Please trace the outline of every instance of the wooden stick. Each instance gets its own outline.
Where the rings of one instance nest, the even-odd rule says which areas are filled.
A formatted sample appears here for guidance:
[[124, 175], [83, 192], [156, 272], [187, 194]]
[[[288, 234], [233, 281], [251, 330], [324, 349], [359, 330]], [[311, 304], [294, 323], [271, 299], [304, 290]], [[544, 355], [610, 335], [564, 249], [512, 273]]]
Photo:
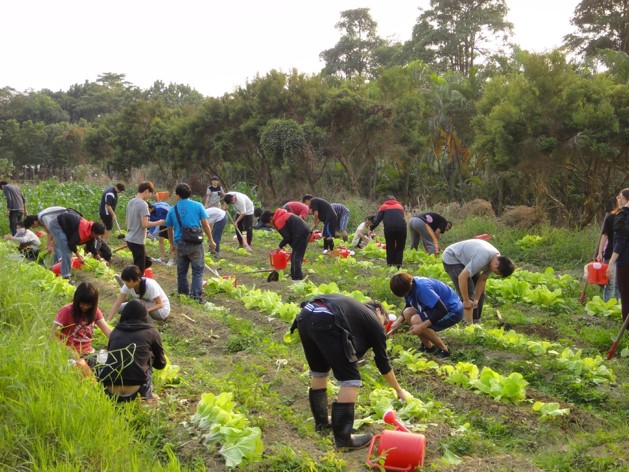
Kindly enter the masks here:
[[182, 316], [186, 318], [188, 320], [192, 322], [195, 322], [195, 320], [186, 315], [182, 313]]
[[235, 228], [243, 243], [243, 244], [248, 252], [253, 252], [252, 248], [251, 247], [248, 243], [246, 239], [243, 235], [239, 228], [237, 226], [233, 218], [227, 209], [226, 212], [228, 216]]
[[613, 357], [616, 350], [618, 346], [620, 340], [629, 323], [629, 316], [627, 316], [622, 325], [619, 333], [615, 339], [609, 351], [607, 356], [607, 360], [609, 360]]

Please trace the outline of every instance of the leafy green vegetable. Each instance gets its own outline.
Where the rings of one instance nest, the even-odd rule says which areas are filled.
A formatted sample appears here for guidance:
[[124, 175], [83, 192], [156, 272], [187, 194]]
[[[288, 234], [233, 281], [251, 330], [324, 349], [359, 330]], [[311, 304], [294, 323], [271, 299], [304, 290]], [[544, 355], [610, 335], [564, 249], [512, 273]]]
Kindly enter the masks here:
[[541, 421], [546, 421], [555, 417], [568, 415], [571, 409], [567, 408], [561, 409], [559, 403], [554, 402], [544, 403], [540, 401], [536, 401], [533, 406], [533, 410], [540, 413], [541, 417], [540, 418]]
[[248, 427], [246, 416], [234, 411], [236, 404], [232, 401], [233, 394], [229, 392], [223, 392], [217, 396], [211, 393], [205, 393], [197, 406], [197, 412], [192, 416], [191, 421], [193, 425], [200, 429], [208, 431], [202, 438], [207, 448], [212, 449], [218, 444], [222, 444], [219, 451], [225, 459], [227, 467], [237, 467], [243, 462], [257, 459], [261, 456], [264, 447], [261, 438], [261, 430], [256, 427]]

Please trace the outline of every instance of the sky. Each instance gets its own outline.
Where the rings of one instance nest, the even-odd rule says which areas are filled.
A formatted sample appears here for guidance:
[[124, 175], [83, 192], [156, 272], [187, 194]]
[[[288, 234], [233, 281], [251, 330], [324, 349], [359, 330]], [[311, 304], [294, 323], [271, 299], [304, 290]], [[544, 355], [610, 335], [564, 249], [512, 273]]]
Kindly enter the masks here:
[[[17, 0], [4, 3], [0, 23], [0, 88], [10, 87], [20, 92], [45, 89], [67, 91], [71, 85], [95, 80], [103, 73], [125, 74], [127, 81], [143, 89], [148, 88], [156, 81], [188, 85], [206, 96], [221, 96], [274, 69], [287, 72], [294, 68], [302, 73], [317, 74], [323, 67], [318, 54], [338, 43], [341, 33], [334, 26], [339, 20], [341, 11], [359, 8], [370, 8], [371, 17], [378, 23], [379, 36], [403, 42], [409, 39], [421, 8], [429, 8], [430, 0], [235, 0], [227, 1], [205, 0], [112, 0], [98, 2], [86, 0]], [[569, 21], [580, 0], [507, 0], [510, 10], [507, 19], [514, 24], [514, 41], [524, 49], [537, 52], [548, 51], [560, 45], [564, 35], [574, 31]]]

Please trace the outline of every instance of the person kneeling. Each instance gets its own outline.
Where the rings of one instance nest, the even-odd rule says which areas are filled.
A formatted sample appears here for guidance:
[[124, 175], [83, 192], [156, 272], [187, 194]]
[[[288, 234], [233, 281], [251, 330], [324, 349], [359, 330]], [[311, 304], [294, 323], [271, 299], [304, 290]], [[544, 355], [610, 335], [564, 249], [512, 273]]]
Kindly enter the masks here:
[[463, 317], [463, 306], [456, 292], [441, 281], [431, 278], [413, 276], [407, 273], [398, 273], [390, 279], [390, 289], [396, 296], [404, 297], [406, 304], [402, 314], [392, 325], [389, 333], [393, 334], [405, 320], [410, 326], [410, 331], [421, 339], [423, 352], [435, 352], [438, 357], [445, 358], [450, 355], [450, 351], [437, 333], [460, 322]]
[[143, 400], [150, 400], [159, 398], [152, 391], [152, 368], [163, 369], [166, 365], [166, 360], [161, 335], [148, 321], [148, 314], [145, 306], [140, 300], [130, 300], [122, 311], [120, 321], [110, 334], [108, 346], [108, 356], [105, 365], [98, 369], [98, 377], [104, 386], [106, 394], [120, 402], [130, 401], [140, 395]]
[[140, 300], [146, 307], [151, 318], [158, 321], [163, 321], [169, 316], [170, 310], [170, 303], [166, 294], [157, 281], [151, 278], [143, 277], [142, 278], [139, 267], [132, 265], [125, 268], [120, 275], [122, 282], [120, 293], [112, 308], [110, 313], [107, 318], [107, 322], [111, 320], [117, 312], [122, 311], [126, 305], [125, 300], [129, 297]]

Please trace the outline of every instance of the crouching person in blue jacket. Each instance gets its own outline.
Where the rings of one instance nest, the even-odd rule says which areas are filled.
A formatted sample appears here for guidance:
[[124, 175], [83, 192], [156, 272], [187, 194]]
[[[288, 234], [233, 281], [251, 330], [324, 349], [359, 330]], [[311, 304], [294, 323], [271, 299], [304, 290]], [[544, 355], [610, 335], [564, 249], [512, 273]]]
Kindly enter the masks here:
[[463, 305], [456, 292], [444, 283], [436, 279], [424, 277], [415, 277], [407, 273], [399, 273], [390, 278], [390, 289], [397, 296], [404, 298], [406, 305], [401, 316], [391, 326], [390, 333], [395, 332], [405, 320], [409, 325], [411, 332], [419, 337], [422, 343], [421, 350], [435, 354], [442, 359], [450, 356], [450, 351], [437, 333], [460, 322], [463, 317]]

